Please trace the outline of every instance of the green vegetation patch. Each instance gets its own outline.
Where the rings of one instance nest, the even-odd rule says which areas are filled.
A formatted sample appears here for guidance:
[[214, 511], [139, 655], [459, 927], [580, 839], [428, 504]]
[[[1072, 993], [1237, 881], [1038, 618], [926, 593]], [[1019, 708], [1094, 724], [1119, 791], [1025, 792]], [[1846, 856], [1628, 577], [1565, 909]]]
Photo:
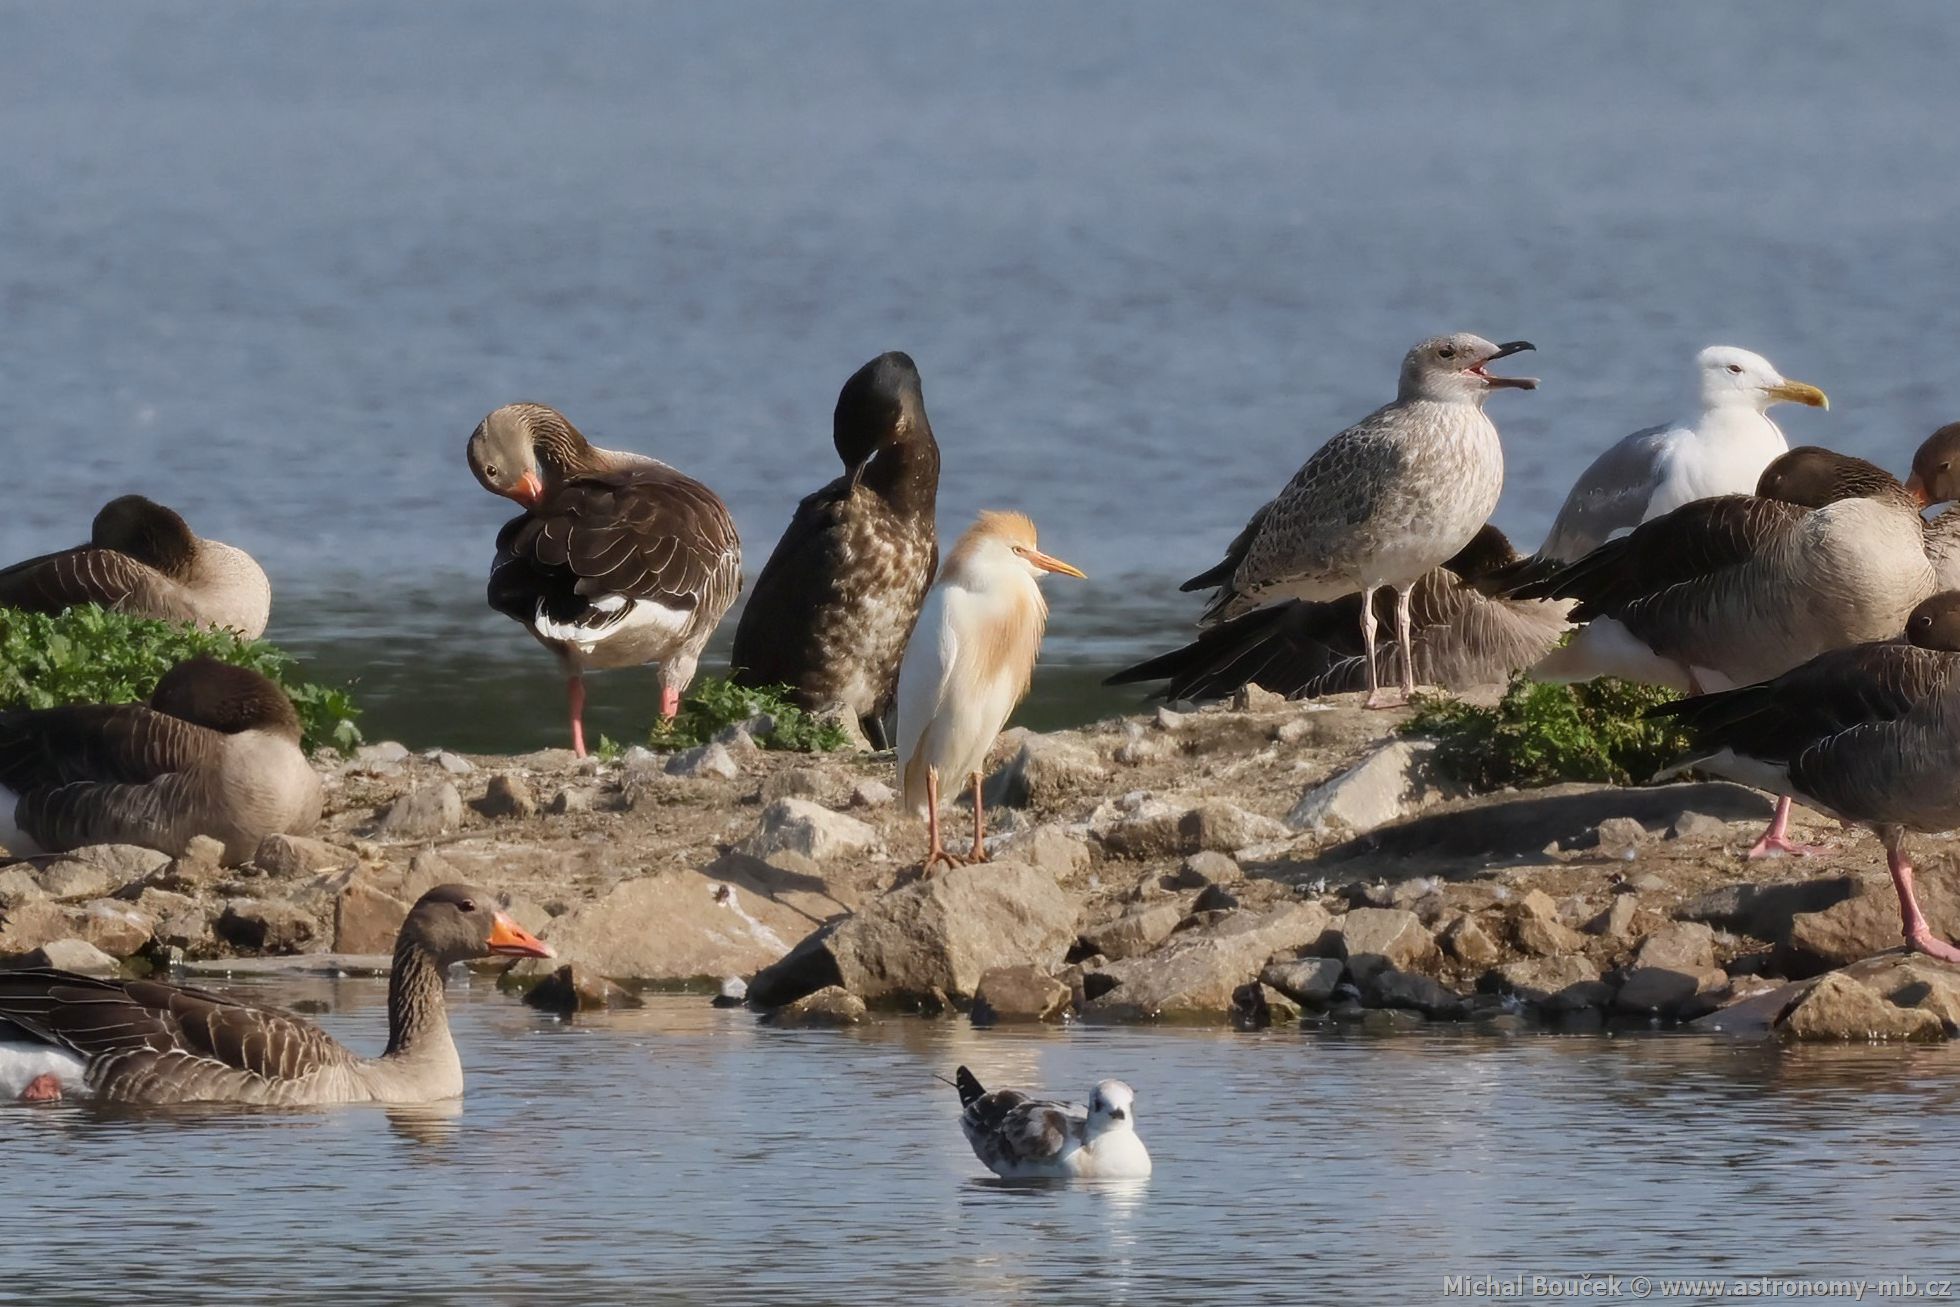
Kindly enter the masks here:
[[279, 684], [292, 699], [304, 729], [303, 745], [310, 752], [328, 744], [344, 749], [360, 744], [362, 737], [354, 722], [360, 711], [345, 690], [296, 680], [294, 658], [268, 643], [246, 640], [228, 631], [212, 631], [119, 614], [89, 604], [52, 616], [0, 608], [0, 708], [43, 708], [75, 703], [112, 703], [145, 700], [163, 674], [182, 660], [202, 654], [258, 671]]
[[1510, 787], [1528, 788], [1572, 781], [1643, 785], [1689, 750], [1690, 737], [1669, 719], [1646, 716], [1651, 708], [1679, 697], [1674, 691], [1606, 678], [1574, 685], [1541, 683], [1514, 677], [1495, 707], [1477, 707], [1449, 696], [1418, 696], [1415, 713], [1401, 728], [1402, 733], [1437, 740], [1436, 763], [1441, 773], [1481, 791]]
[[703, 745], [725, 728], [766, 715], [772, 722], [771, 729], [754, 735], [757, 744], [766, 749], [805, 752], [827, 752], [848, 748], [851, 742], [845, 730], [836, 723], [819, 718], [792, 702], [788, 685], [757, 688], [738, 686], [723, 678], [708, 676], [698, 678], [684, 697], [675, 720], [656, 722], [649, 735], [649, 748], [671, 750]]

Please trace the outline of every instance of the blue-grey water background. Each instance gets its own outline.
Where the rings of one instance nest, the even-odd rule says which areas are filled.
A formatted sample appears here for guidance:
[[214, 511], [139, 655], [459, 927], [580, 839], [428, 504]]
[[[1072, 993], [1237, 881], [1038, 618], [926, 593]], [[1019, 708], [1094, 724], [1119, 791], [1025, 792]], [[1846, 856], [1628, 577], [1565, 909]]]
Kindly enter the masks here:
[[[487, 409], [521, 396], [558, 404], [598, 441], [659, 454], [724, 494], [758, 569], [799, 496], [833, 476], [828, 417], [842, 378], [887, 347], [916, 356], [944, 457], [941, 522], [954, 532], [981, 506], [1020, 506], [1091, 582], [1051, 584], [1054, 618], [1032, 719], [1076, 720], [1111, 708], [1089, 675], [1182, 638], [1199, 605], [1176, 591], [1326, 436], [1390, 397], [1400, 353], [1438, 329], [1535, 340], [1543, 390], [1492, 402], [1510, 453], [1500, 524], [1535, 545], [1573, 475], [1609, 439], [1688, 410], [1689, 358], [1711, 341], [1750, 345], [1833, 395], [1832, 413], [1782, 410], [1787, 432], [1901, 465], [1918, 438], [1960, 411], [1952, 348], [1960, 144], [1944, 95], [1960, 14], [1936, 4], [1284, 5], [535, 4], [450, 1], [271, 6], [168, 0], [159, 3], [0, 4], [0, 372], [6, 380], [7, 495], [0, 558], [73, 543], [104, 498], [140, 489], [263, 559], [277, 587], [272, 635], [361, 689], [371, 734], [490, 750], [560, 742], [560, 692], [547, 657], [481, 602], [491, 536], [512, 507], [481, 492], [462, 465], [462, 441]], [[648, 719], [652, 678], [627, 673], [594, 686], [594, 721], [624, 734]]]
[[[0, 1107], [0, 1173], [8, 1177], [0, 1300], [43, 1304], [118, 1301], [608, 1303], [1324, 1303], [1393, 1305], [1445, 1302], [1445, 1276], [1578, 1282], [1582, 1276], [1862, 1278], [1954, 1276], [1951, 1218], [1960, 1190], [1947, 1140], [1960, 1122], [1960, 1050], [1944, 1047], [1783, 1047], [1695, 1036], [1391, 1035], [1088, 1028], [977, 1032], [963, 1021], [895, 1020], [849, 1031], [776, 1031], [694, 996], [654, 997], [647, 1008], [558, 1024], [477, 983], [462, 993], [455, 1022], [470, 1084], [464, 1102], [441, 1110], [99, 1114], [86, 1106]], [[1049, 1085], [1080, 1098], [1097, 1078], [1119, 1074], [1139, 1086], [1138, 1121], [1156, 1168], [1142, 1186], [1005, 1186], [988, 1178], [960, 1137], [953, 1089], [932, 1079], [964, 1062], [994, 1083]], [[377, 1049], [387, 1034], [380, 981], [242, 984], [247, 995], [308, 1006], [349, 1043]]]

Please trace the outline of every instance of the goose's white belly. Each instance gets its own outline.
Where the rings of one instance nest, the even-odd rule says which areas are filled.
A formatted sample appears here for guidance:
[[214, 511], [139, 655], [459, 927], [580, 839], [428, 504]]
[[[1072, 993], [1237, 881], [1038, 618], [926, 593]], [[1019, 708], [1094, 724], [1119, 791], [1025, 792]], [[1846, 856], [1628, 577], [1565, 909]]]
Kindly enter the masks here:
[[60, 1080], [63, 1097], [85, 1097], [91, 1092], [86, 1082], [86, 1066], [81, 1059], [67, 1050], [43, 1043], [0, 1040], [0, 1104], [17, 1100], [28, 1085], [40, 1076], [52, 1074]]

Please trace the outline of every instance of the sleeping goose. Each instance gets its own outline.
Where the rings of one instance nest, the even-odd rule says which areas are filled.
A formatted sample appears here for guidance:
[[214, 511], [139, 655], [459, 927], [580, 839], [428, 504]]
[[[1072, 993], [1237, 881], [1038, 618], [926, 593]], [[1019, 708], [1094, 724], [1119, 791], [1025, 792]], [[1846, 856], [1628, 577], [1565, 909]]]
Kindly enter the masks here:
[[321, 781], [300, 748], [301, 724], [291, 702], [277, 685], [257, 672], [200, 656], [179, 663], [159, 680], [147, 704], [80, 705], [0, 712], [0, 844], [17, 857], [102, 843], [130, 843], [180, 855], [193, 837], [207, 834], [223, 843], [228, 864], [247, 859], [267, 834], [310, 831], [321, 815]]
[[1943, 832], [1960, 826], [1960, 622], [1960, 592], [1940, 592], [1917, 606], [1904, 624], [1904, 638], [1828, 651], [1769, 681], [1674, 702], [1655, 710], [1673, 716], [1696, 737], [1696, 749], [1681, 763], [1796, 799], [1823, 812], [1870, 826], [1883, 843], [1901, 907], [1903, 934], [1914, 949], [1949, 962], [1960, 961], [1960, 950], [1933, 934], [1914, 895], [1912, 868], [1903, 849], [1905, 832]]
[[937, 565], [935, 509], [940, 457], [924, 405], [918, 370], [906, 354], [891, 351], [866, 364], [844, 384], [833, 414], [833, 441], [846, 473], [801, 501], [788, 527], [752, 587], [735, 635], [730, 667], [736, 683], [760, 687], [787, 684], [795, 701], [811, 712], [841, 705], [858, 719], [874, 747], [886, 744], [883, 718], [892, 706], [900, 660]]
[[179, 514], [140, 495], [126, 495], [109, 502], [95, 515], [88, 544], [27, 560], [0, 570], [0, 607], [50, 614], [88, 603], [137, 617], [234, 630], [250, 640], [262, 635], [269, 617], [270, 589], [265, 573], [250, 555], [232, 546], [195, 536]]
[[482, 486], [527, 508], [500, 530], [488, 588], [489, 606], [518, 621], [558, 657], [566, 673], [573, 749], [584, 754], [584, 672], [657, 662], [662, 716], [672, 719], [712, 632], [741, 590], [740, 543], [725, 505], [709, 488], [652, 457], [596, 448], [560, 413], [541, 404], [517, 403], [495, 410], [478, 425], [468, 442], [466, 459]]
[[[451, 883], [427, 891], [410, 911], [397, 936], [389, 987], [389, 1041], [382, 1056], [362, 1059], [309, 1021], [287, 1012], [234, 1000], [210, 991], [149, 980], [106, 980], [45, 968], [0, 971], [0, 1027], [9, 1021], [39, 1043], [0, 1048], [0, 1084], [17, 1081], [49, 1098], [44, 1076], [58, 1075], [62, 1092], [87, 1093], [103, 1101], [150, 1104], [216, 1102], [273, 1106], [309, 1106], [364, 1102], [417, 1103], [457, 1097], [464, 1089], [461, 1063], [449, 1029], [444, 1000], [444, 970], [454, 962], [491, 956], [550, 957], [553, 952], [498, 908], [488, 892]], [[68, 1055], [60, 1071], [44, 1067], [49, 1046]]]
[[[1107, 677], [1107, 685], [1166, 679], [1161, 696], [1172, 701], [1222, 698], [1251, 683], [1295, 699], [1365, 690], [1368, 680], [1359, 628], [1360, 594], [1324, 602], [1297, 600], [1258, 609], [1205, 630], [1196, 641]], [[1420, 578], [1409, 596], [1416, 682], [1456, 690], [1501, 682], [1545, 656], [1567, 628], [1563, 603], [1502, 598], [1485, 593], [1479, 585], [1521, 561], [1500, 529], [1487, 524], [1450, 560]], [[1393, 680], [1401, 646], [1393, 642], [1376, 646], [1376, 681]], [[1393, 623], [1393, 596], [1376, 592], [1376, 620], [1384, 625]]]
[[[1866, 461], [1810, 446], [1779, 456], [1764, 472], [1756, 495], [1725, 496], [1692, 502], [1598, 547], [1582, 559], [1516, 591], [1520, 597], [1573, 599], [1572, 621], [1584, 623], [1569, 644], [1542, 659], [1529, 673], [1539, 680], [1582, 681], [1604, 674], [1697, 693], [1768, 679], [1830, 649], [1896, 635], [1909, 612], [1936, 588], [1914, 500], [1892, 476]], [[1749, 855], [1805, 851], [1785, 836], [1789, 812], [1787, 796], [1765, 835]]]
[[997, 1176], [1015, 1179], [1054, 1178], [1135, 1179], [1151, 1174], [1149, 1153], [1134, 1128], [1134, 1091], [1122, 1081], [1104, 1080], [1095, 1086], [1086, 1105], [1034, 1098], [1015, 1090], [986, 1091], [967, 1067], [960, 1066], [954, 1082], [962, 1104], [961, 1128], [976, 1156]]
[[1787, 401], [1828, 410], [1828, 397], [1815, 386], [1785, 378], [1761, 355], [1731, 346], [1711, 346], [1696, 356], [1701, 412], [1694, 423], [1651, 427], [1626, 436], [1603, 452], [1575, 482], [1537, 556], [1562, 562], [1575, 561], [1607, 540], [1696, 499], [1751, 492], [1766, 465], [1789, 449], [1782, 432], [1767, 415], [1768, 408]]
[[1467, 332], [1425, 340], [1404, 355], [1395, 400], [1325, 441], [1272, 500], [1258, 510], [1229, 546], [1224, 560], [1182, 584], [1183, 591], [1217, 588], [1200, 624], [1213, 625], [1274, 602], [1296, 599], [1325, 602], [1355, 591], [1371, 708], [1388, 706], [1376, 676], [1375, 590], [1387, 587], [1395, 592], [1395, 639], [1402, 649], [1400, 682], [1405, 696], [1414, 691], [1410, 598], [1415, 583], [1466, 545], [1495, 508], [1503, 482], [1503, 457], [1497, 429], [1483, 411], [1488, 395], [1500, 388], [1535, 388], [1533, 379], [1489, 375], [1485, 366], [1534, 346], [1524, 340], [1498, 345]]

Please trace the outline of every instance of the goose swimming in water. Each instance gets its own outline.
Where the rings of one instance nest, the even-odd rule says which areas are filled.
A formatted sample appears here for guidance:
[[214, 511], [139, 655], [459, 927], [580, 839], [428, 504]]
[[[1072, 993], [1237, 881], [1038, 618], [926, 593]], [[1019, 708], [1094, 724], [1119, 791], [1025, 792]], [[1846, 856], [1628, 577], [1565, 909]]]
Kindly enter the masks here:
[[444, 971], [454, 962], [492, 956], [551, 957], [552, 950], [523, 929], [484, 890], [450, 883], [430, 890], [411, 909], [398, 934], [389, 981], [389, 1043], [381, 1057], [361, 1058], [303, 1017], [200, 989], [154, 981], [98, 979], [47, 968], [0, 971], [0, 1030], [10, 1022], [33, 1041], [0, 1042], [0, 1089], [7, 1097], [81, 1095], [111, 1102], [150, 1104], [217, 1102], [272, 1106], [309, 1106], [365, 1102], [417, 1104], [461, 1095], [464, 1072], [445, 1016]]

